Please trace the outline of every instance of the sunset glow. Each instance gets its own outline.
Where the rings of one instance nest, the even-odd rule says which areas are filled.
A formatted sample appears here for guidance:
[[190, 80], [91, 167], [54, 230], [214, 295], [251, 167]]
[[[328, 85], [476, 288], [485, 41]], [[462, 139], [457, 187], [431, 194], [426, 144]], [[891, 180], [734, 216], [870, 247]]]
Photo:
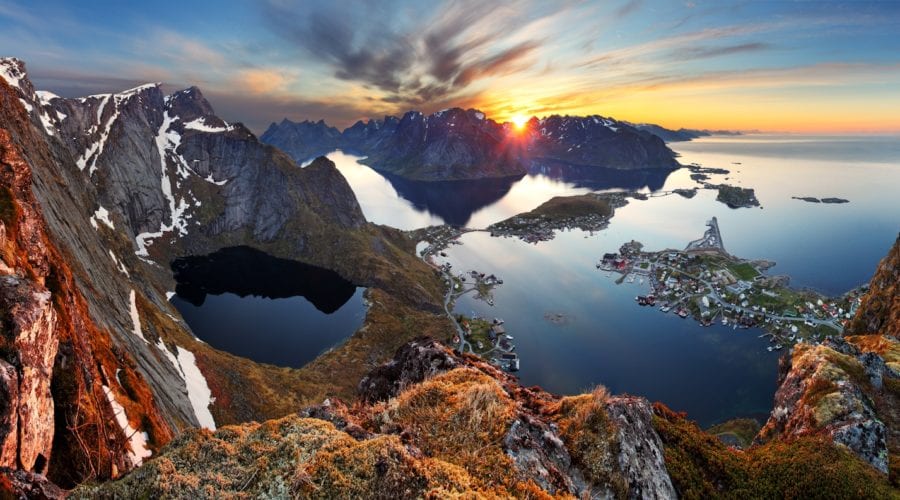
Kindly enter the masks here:
[[[0, 0], [0, 46], [27, 61], [36, 84], [66, 97], [123, 89], [149, 81], [164, 81], [170, 91], [197, 84], [226, 118], [241, 120], [257, 132], [281, 118], [320, 120], [342, 128], [358, 120], [415, 110], [428, 113], [454, 106], [479, 109], [495, 120], [521, 124], [523, 117], [597, 114], [634, 122], [651, 122], [670, 127], [808, 132], [900, 133], [900, 2], [739, 2], [630, 0], [562, 3], [521, 0], [515, 3], [310, 1], [289, 0], [199, 5], [207, 14], [201, 22], [190, 16], [177, 16], [179, 4], [166, 0], [157, 7], [162, 16], [146, 16], [140, 3], [55, 1], [35, 3]], [[42, 23], [49, 12], [66, 23]]]
[[529, 119], [530, 118], [526, 116], [521, 114], [516, 114], [511, 116], [509, 120], [514, 126], [518, 130], [524, 130], [525, 126]]

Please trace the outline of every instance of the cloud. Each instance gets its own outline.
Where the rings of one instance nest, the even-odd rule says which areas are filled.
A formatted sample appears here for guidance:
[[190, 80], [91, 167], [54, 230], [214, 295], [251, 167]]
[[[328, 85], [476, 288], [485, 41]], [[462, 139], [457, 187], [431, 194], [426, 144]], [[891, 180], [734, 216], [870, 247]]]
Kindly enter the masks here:
[[406, 16], [398, 9], [389, 9], [365, 2], [342, 4], [339, 9], [331, 2], [278, 2], [265, 3], [263, 12], [274, 32], [303, 55], [328, 68], [335, 78], [360, 84], [374, 90], [382, 102], [415, 107], [458, 98], [472, 91], [471, 87], [487, 78], [504, 75], [530, 67], [542, 42], [537, 37], [511, 42], [521, 24], [516, 4], [498, 4], [475, 2], [459, 2], [447, 4], [427, 14], [417, 10]]
[[716, 47], [698, 47], [688, 48], [670, 53], [672, 58], [684, 60], [693, 59], [699, 59], [730, 55], [741, 53], [762, 51], [771, 49], [772, 45], [760, 42], [745, 43]]
[[237, 85], [243, 88], [247, 88], [251, 92], [255, 94], [265, 94], [283, 90], [290, 81], [282, 72], [273, 70], [251, 68], [239, 71], [236, 81]]

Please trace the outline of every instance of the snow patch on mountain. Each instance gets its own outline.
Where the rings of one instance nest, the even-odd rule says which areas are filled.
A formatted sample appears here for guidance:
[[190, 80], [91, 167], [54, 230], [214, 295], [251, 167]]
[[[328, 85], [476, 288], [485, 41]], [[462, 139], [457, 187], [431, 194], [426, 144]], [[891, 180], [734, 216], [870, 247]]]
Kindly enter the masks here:
[[183, 179], [191, 172], [183, 158], [174, 151], [180, 145], [181, 135], [176, 131], [171, 129], [172, 124], [180, 119], [177, 117], [172, 117], [167, 110], [164, 114], [164, 119], [155, 140], [161, 163], [161, 190], [168, 203], [171, 216], [170, 223], [162, 223], [158, 231], [140, 233], [135, 239], [139, 250], [135, 253], [142, 257], [149, 257], [148, 246], [155, 238], [159, 238], [165, 233], [174, 231], [183, 236], [187, 234], [187, 222], [186, 211], [190, 205], [183, 199], [177, 201], [173, 193], [172, 185], [167, 168], [167, 158], [172, 157], [176, 166], [178, 175]]
[[123, 262], [119, 260], [112, 250], [108, 250], [109, 254], [117, 268], [121, 272], [127, 277], [130, 277], [130, 274], [127, 269]]
[[14, 58], [2, 58], [0, 61], [0, 78], [3, 78], [9, 85], [18, 89], [21, 91], [20, 81], [26, 76], [21, 70], [21, 61]]
[[128, 457], [134, 467], [141, 465], [144, 459], [149, 458], [153, 452], [146, 447], [150, 437], [145, 432], [141, 432], [132, 427], [128, 420], [124, 407], [119, 403], [111, 389], [107, 385], [102, 385], [103, 391], [113, 411], [116, 421], [125, 435], [129, 443], [131, 449], [128, 453]]
[[204, 132], [213, 133], [217, 133], [229, 131], [233, 128], [227, 125], [223, 127], [215, 127], [206, 125], [204, 116], [184, 124], [185, 129], [195, 130]]
[[111, 229], [115, 229], [114, 225], [109, 216], [109, 212], [104, 207], [100, 206], [90, 218], [89, 221], [94, 229], [99, 229], [98, 221], [103, 223]]
[[200, 426], [212, 430], [216, 429], [215, 421], [209, 409], [209, 405], [213, 403], [214, 399], [206, 379], [197, 366], [195, 355], [190, 351], [176, 344], [177, 357], [169, 350], [160, 338], [156, 345], [176, 369], [184, 381], [194, 413]]
[[129, 296], [130, 310], [130, 315], [132, 322], [132, 332], [146, 342], [146, 339], [143, 334], [141, 326], [139, 314], [136, 303], [136, 293], [134, 289], [132, 289]]
[[211, 391], [205, 378], [199, 369], [196, 364], [196, 358], [192, 352], [177, 345], [178, 354], [177, 358], [183, 373], [187, 387], [189, 398], [200, 426], [212, 430], [216, 430], [216, 425], [208, 406], [214, 401]]

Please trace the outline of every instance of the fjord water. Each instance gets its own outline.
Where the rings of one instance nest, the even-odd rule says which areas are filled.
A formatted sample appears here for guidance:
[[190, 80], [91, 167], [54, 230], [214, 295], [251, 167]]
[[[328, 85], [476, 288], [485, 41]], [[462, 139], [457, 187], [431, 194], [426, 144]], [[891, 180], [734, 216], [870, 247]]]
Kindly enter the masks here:
[[[353, 187], [369, 221], [410, 229], [447, 221], [443, 199], [454, 199], [456, 213], [469, 216], [461, 225], [479, 228], [534, 208], [553, 196], [579, 194], [595, 190], [636, 189], [652, 196], [647, 201], [633, 200], [617, 211], [608, 228], [591, 236], [578, 231], [560, 233], [554, 241], [529, 245], [517, 240], [492, 238], [485, 233], [468, 233], [446, 252], [456, 271], [473, 269], [496, 274], [506, 281], [495, 293], [494, 308], [465, 296], [456, 303], [458, 313], [504, 318], [522, 360], [521, 380], [560, 393], [577, 393], [596, 384], [661, 401], [706, 425], [734, 417], [767, 415], [776, 386], [778, 353], [769, 353], [759, 331], [727, 328], [717, 324], [705, 329], [693, 321], [635, 305], [634, 296], [647, 289], [637, 283], [617, 285], [593, 266], [603, 253], [616, 251], [622, 243], [636, 238], [649, 250], [680, 248], [702, 234], [707, 219], [717, 216], [726, 250], [737, 256], [778, 262], [769, 273], [790, 275], [794, 285], [837, 295], [868, 281], [900, 229], [900, 137], [819, 137], [750, 135], [734, 137], [712, 137], [669, 145], [681, 155], [680, 163], [729, 169], [730, 174], [712, 175], [710, 181], [754, 188], [763, 208], [731, 209], [715, 200], [716, 191], [701, 189], [692, 200], [677, 195], [655, 196], [672, 189], [696, 187], [687, 169], [644, 178], [609, 172], [587, 182], [583, 172], [554, 168], [535, 169], [534, 174], [510, 181], [508, 192], [478, 197], [463, 211], [461, 197], [426, 195], [429, 186], [401, 185], [340, 153], [329, 155]], [[838, 197], [850, 200], [849, 204], [817, 204], [796, 200], [791, 196]], [[545, 313], [560, 313], [567, 320], [561, 325], [544, 320]]]
[[364, 288], [357, 287], [331, 271], [295, 262], [278, 259], [245, 247], [225, 249], [209, 256], [180, 259], [172, 265], [177, 282], [176, 295], [170, 299], [197, 337], [216, 348], [260, 362], [289, 367], [301, 367], [348, 337], [361, 325], [365, 315]]
[[[600, 383], [615, 393], [630, 393], [663, 402], [680, 411], [686, 411], [703, 426], [739, 416], [756, 417], [769, 413], [776, 386], [778, 353], [765, 351], [766, 343], [757, 337], [761, 331], [726, 328], [717, 323], [705, 329], [691, 319], [681, 319], [673, 313], [664, 314], [654, 307], [639, 307], [633, 297], [649, 293], [648, 283], [614, 283], [616, 276], [595, 269], [597, 242], [580, 231], [563, 232], [552, 241], [533, 246], [516, 239], [493, 238], [484, 232], [465, 234], [462, 245], [450, 248], [448, 260], [459, 271], [472, 268], [497, 274], [505, 283], [495, 291], [493, 308], [469, 293], [456, 302], [456, 313], [503, 319], [521, 360], [521, 371], [517, 373], [524, 385], [538, 385], [552, 392], [566, 394], [584, 393]], [[562, 318], [560, 322], [547, 320], [549, 316]]]

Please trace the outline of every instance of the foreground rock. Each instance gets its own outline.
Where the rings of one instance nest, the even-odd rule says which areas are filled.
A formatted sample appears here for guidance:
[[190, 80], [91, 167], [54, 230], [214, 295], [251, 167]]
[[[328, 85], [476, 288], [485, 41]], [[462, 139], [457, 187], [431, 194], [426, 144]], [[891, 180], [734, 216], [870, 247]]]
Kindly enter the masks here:
[[[826, 435], [836, 443], [845, 446], [882, 473], [887, 474], [889, 465], [888, 437], [889, 427], [897, 417], [883, 414], [885, 409], [900, 407], [900, 400], [893, 390], [900, 385], [900, 372], [887, 365], [883, 356], [873, 352], [863, 352], [854, 342], [865, 344], [865, 339], [832, 340], [818, 346], [798, 345], [791, 355], [789, 370], [785, 373], [775, 397], [775, 407], [769, 420], [757, 437], [757, 441], [764, 442], [778, 435], [802, 436], [807, 434]], [[900, 343], [889, 337], [883, 337], [890, 345], [884, 354], [889, 359], [900, 357]], [[881, 413], [876, 407], [875, 400], [885, 401]]]
[[361, 404], [348, 405], [333, 399], [280, 420], [221, 428], [217, 432], [193, 431], [178, 437], [161, 455], [117, 482], [78, 488], [75, 498], [158, 497], [186, 497], [213, 494], [229, 497], [313, 497], [317, 498], [354, 497], [404, 498], [465, 496], [603, 498], [689, 498], [737, 495], [750, 497], [813, 496], [885, 496], [890, 490], [881, 471], [832, 442], [790, 428], [743, 453], [727, 447], [679, 415], [636, 396], [609, 396], [602, 387], [582, 396], [556, 397], [537, 388], [523, 388], [514, 378], [471, 355], [461, 355], [432, 340], [421, 337], [399, 349], [393, 361], [375, 370], [360, 383]]
[[896, 338], [900, 337], [900, 235], [888, 253], [880, 263], [869, 285], [869, 291], [863, 298], [856, 314], [847, 328], [847, 333], [854, 334], [882, 333]]
[[557, 398], [539, 390], [521, 388], [513, 378], [471, 356], [460, 356], [431, 339], [418, 339], [400, 349], [392, 362], [376, 370], [359, 385], [366, 405], [349, 408], [335, 400], [278, 421], [224, 428], [214, 433], [194, 431], [176, 439], [161, 456], [119, 482], [76, 490], [75, 497], [156, 496], [191, 496], [214, 490], [217, 494], [256, 497], [314, 496], [319, 498], [368, 496], [410, 497], [482, 494], [529, 496], [549, 494], [598, 497], [671, 498], [676, 494], [665, 468], [662, 442], [653, 427], [653, 409], [644, 398], [609, 397], [602, 391], [572, 398]]

